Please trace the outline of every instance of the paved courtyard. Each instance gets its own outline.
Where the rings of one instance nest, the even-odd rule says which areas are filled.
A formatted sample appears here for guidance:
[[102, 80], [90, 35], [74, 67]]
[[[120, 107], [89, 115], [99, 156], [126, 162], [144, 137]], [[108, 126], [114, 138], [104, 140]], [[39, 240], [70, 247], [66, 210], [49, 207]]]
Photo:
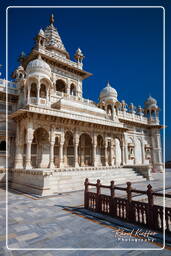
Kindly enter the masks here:
[[[128, 234], [133, 230], [135, 231], [140, 228], [117, 220], [112, 220], [107, 216], [104, 220], [100, 214], [93, 214], [83, 209], [83, 191], [60, 194], [55, 196], [44, 198], [38, 198], [13, 191], [9, 191], [8, 196], [8, 223], [8, 247], [12, 249], [25, 249], [21, 251], [13, 250], [13, 251], [5, 249], [5, 190], [0, 189], [0, 198], [1, 202], [0, 209], [0, 222], [1, 226], [0, 235], [0, 248], [1, 246], [0, 256], [11, 255], [42, 255], [48, 256], [55, 255], [92, 256], [101, 255], [146, 255], [150, 253], [150, 255], [170, 255], [169, 245], [171, 242], [171, 237], [166, 237], [167, 243], [165, 250], [160, 250], [162, 247], [162, 235], [157, 234], [153, 234], [147, 237], [142, 236], [139, 232], [138, 236]], [[157, 175], [155, 180], [150, 182], [156, 191], [162, 189], [161, 179], [161, 175]], [[132, 186], [143, 190], [149, 182], [136, 183]], [[84, 248], [84, 251], [68, 250], [70, 251], [55, 251], [54, 248], [64, 248], [68, 249], [73, 248], [77, 249]], [[167, 172], [166, 186], [168, 189], [171, 182], [170, 172]], [[54, 250], [40, 251], [34, 251], [35, 248], [51, 248]], [[94, 251], [90, 249], [104, 248], [104, 251]], [[108, 248], [119, 249], [116, 251], [105, 250]], [[144, 249], [135, 251], [130, 248]], [[118, 250], [122, 248], [129, 248], [126, 250]], [[150, 248], [153, 251], [145, 251]], [[144, 232], [149, 230], [140, 230]]]

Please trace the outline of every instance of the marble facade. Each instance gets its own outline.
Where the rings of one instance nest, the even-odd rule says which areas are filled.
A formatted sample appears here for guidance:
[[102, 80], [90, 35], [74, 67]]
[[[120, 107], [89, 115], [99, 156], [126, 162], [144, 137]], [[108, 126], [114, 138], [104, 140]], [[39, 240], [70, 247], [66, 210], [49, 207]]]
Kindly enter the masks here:
[[[117, 168], [135, 166], [149, 166], [156, 171], [162, 171], [163, 169], [160, 135], [159, 110], [157, 102], [154, 98], [150, 97], [144, 102], [144, 109], [140, 105], [136, 108], [132, 103], [128, 106], [124, 100], [119, 101], [117, 92], [108, 82], [100, 94], [98, 104], [88, 99], [83, 98], [82, 85], [83, 80], [92, 75], [83, 69], [83, 63], [84, 55], [79, 48], [75, 54], [75, 61], [71, 60], [69, 54], [66, 50], [57, 30], [54, 25], [54, 18], [52, 14], [50, 20], [50, 24], [43, 30], [41, 29], [35, 39], [35, 44], [31, 51], [27, 56], [22, 53], [20, 57], [20, 65], [13, 73], [14, 82], [9, 82], [1, 79], [0, 88], [1, 102], [5, 103], [5, 85], [8, 85], [9, 119], [8, 149], [11, 154], [8, 154], [8, 166], [15, 177], [20, 172], [20, 177], [17, 184], [22, 183], [21, 176], [25, 173], [33, 173], [32, 180], [37, 179], [35, 175], [36, 171], [48, 172], [61, 171], [70, 168], [75, 169], [91, 167], [98, 169], [104, 167]], [[5, 137], [3, 125], [5, 119], [3, 110], [1, 114], [0, 138], [0, 142], [5, 141]], [[1, 169], [5, 167], [5, 163], [3, 159], [5, 153], [3, 152], [0, 156]]]

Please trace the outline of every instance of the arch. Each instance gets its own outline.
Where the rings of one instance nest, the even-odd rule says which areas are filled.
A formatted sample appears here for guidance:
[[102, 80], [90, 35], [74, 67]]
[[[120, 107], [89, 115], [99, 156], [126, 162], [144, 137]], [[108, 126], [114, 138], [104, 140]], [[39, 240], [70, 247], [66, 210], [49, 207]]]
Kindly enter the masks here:
[[76, 88], [75, 84], [72, 83], [70, 86], [70, 95], [76, 96]]
[[31, 83], [30, 90], [30, 97], [32, 97], [36, 98], [37, 96], [37, 84], [35, 83]]
[[38, 128], [34, 131], [33, 138], [33, 139], [31, 147], [31, 162], [33, 167], [36, 167], [47, 168], [49, 164], [49, 157], [50, 147], [49, 138], [49, 134], [45, 128]]
[[53, 84], [51, 80], [45, 77], [44, 77], [40, 79], [40, 85], [41, 83], [45, 84], [45, 85], [48, 90], [49, 87], [53, 88]]
[[4, 140], [0, 142], [0, 151], [2, 152], [6, 152], [6, 141]]
[[114, 140], [115, 148], [115, 163], [116, 167], [119, 167], [121, 164], [121, 143], [119, 138], [117, 136]]
[[78, 161], [80, 166], [92, 166], [93, 164], [92, 159], [93, 161], [92, 156], [92, 140], [89, 134], [85, 133], [82, 133], [80, 136], [79, 140], [78, 153]]
[[140, 138], [138, 138], [136, 139], [135, 150], [135, 158], [136, 164], [142, 164], [142, 142]]
[[74, 166], [74, 151], [73, 136], [72, 132], [68, 131], [65, 134], [64, 150], [64, 165], [67, 166]]
[[106, 165], [105, 164], [105, 151], [104, 140], [102, 136], [100, 135], [98, 135], [97, 138], [97, 144], [96, 153], [96, 157], [97, 165], [102, 166]]
[[56, 81], [56, 91], [66, 93], [67, 88], [66, 90], [66, 84], [63, 80], [59, 79]]
[[46, 98], [47, 94], [46, 85], [42, 83], [40, 86], [40, 98]]
[[111, 104], [107, 105], [107, 114], [110, 116], [112, 116], [113, 110], [111, 105], [109, 105]]

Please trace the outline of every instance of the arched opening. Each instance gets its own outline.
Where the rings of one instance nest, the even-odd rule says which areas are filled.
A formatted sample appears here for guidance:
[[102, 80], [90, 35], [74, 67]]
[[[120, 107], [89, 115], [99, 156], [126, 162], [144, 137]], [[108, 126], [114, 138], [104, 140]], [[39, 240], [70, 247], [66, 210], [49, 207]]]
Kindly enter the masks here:
[[56, 81], [56, 91], [66, 93], [66, 85], [64, 81], [60, 79]]
[[4, 140], [0, 142], [0, 152], [6, 152], [6, 141]]
[[59, 147], [60, 149], [59, 138], [57, 137], [55, 138], [54, 151], [54, 163], [55, 167], [59, 167], [60, 166], [59, 157]]
[[47, 131], [43, 128], [39, 128], [35, 130], [32, 143], [31, 150], [31, 162], [33, 167], [47, 168], [49, 165], [49, 154], [50, 150], [49, 135]]
[[111, 118], [112, 116], [112, 111], [113, 113], [112, 106], [111, 105], [107, 105], [107, 113]]
[[67, 131], [65, 135], [64, 151], [64, 166], [74, 166], [74, 149], [73, 138], [73, 134], [71, 132]]
[[45, 84], [41, 84], [40, 87], [40, 98], [46, 98], [46, 93], [47, 95], [46, 88]]
[[118, 167], [121, 165], [121, 149], [120, 140], [117, 138], [114, 139], [115, 147], [115, 166]]
[[100, 166], [104, 166], [105, 164], [105, 150], [103, 137], [100, 135], [98, 135], [97, 138], [97, 142], [96, 157], [97, 165]]
[[30, 97], [32, 97], [36, 98], [37, 96], [37, 87], [36, 83], [32, 83], [31, 85], [30, 92]]
[[76, 88], [74, 84], [71, 84], [70, 89], [70, 95], [76, 96]]
[[92, 163], [92, 140], [90, 136], [88, 134], [84, 133], [80, 136], [79, 141], [78, 152], [78, 156], [79, 154], [78, 161], [80, 166], [90, 166], [94, 165]]

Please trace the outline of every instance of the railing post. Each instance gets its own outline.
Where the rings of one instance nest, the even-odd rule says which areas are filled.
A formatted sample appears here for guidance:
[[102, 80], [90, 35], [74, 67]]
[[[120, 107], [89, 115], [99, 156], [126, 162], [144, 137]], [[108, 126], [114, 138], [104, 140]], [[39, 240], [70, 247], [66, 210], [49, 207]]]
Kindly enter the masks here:
[[148, 227], [153, 229], [154, 227], [155, 229], [155, 224], [154, 215], [153, 208], [154, 202], [153, 193], [152, 186], [149, 184], [147, 187], [148, 204], [148, 214], [147, 219]]
[[89, 182], [88, 178], [86, 178], [84, 183], [85, 187], [84, 196], [84, 208], [88, 209], [89, 207], [89, 196], [88, 192], [89, 192], [88, 188]]
[[110, 210], [109, 210], [111, 215], [116, 216], [116, 212], [115, 197], [115, 190], [114, 181], [111, 181], [110, 190], [111, 195], [109, 196], [111, 196], [110, 199]]
[[98, 178], [96, 185], [96, 212], [101, 212], [101, 202], [100, 198], [101, 190], [101, 184], [99, 179]]
[[134, 209], [132, 207], [132, 191], [131, 182], [127, 182], [127, 190], [126, 188], [127, 196], [127, 200], [126, 213], [127, 221], [134, 222], [134, 214], [135, 216], [134, 211]]

